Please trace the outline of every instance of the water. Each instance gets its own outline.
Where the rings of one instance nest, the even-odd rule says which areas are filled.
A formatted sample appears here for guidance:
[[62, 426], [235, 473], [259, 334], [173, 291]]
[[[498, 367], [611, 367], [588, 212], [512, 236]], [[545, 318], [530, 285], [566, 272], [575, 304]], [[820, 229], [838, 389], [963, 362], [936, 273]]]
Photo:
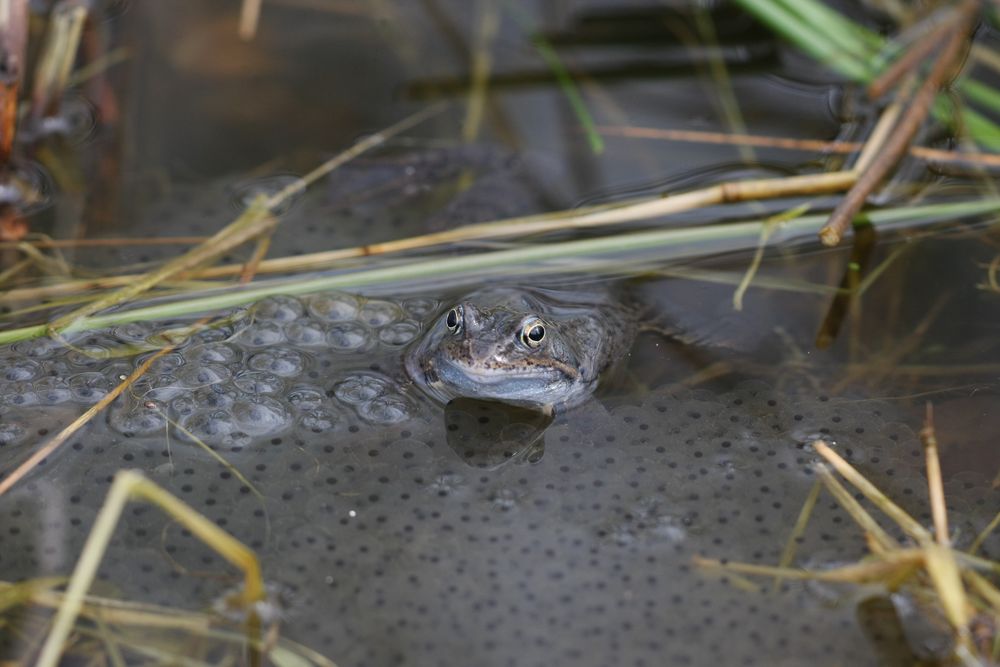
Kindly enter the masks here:
[[[996, 295], [978, 287], [995, 250], [976, 228], [910, 243], [881, 238], [860, 261], [885, 270], [820, 350], [815, 343], [852, 250], [769, 252], [739, 312], [731, 299], [751, 259], [748, 252], [664, 267], [636, 285], [650, 328], [590, 402], [554, 418], [460, 401], [444, 409], [411, 386], [402, 368], [403, 350], [469, 286], [448, 285], [272, 298], [229, 313], [158, 361], [136, 385], [0, 500], [0, 578], [7, 581], [70, 573], [116, 470], [137, 468], [255, 550], [282, 615], [281, 632], [344, 665], [903, 664], [937, 638], [905, 599], [865, 589], [762, 580], [751, 590], [738, 578], [697, 569], [693, 556], [775, 564], [814, 480], [812, 441], [820, 436], [925, 525], [931, 524], [918, 430], [925, 399], [937, 406], [952, 530], [958, 547], [967, 547], [1000, 506], [989, 482], [1000, 466], [986, 417], [996, 413]], [[130, 5], [113, 25], [135, 48], [135, 63], [112, 74], [112, 82], [132, 84], [117, 154], [104, 126], [80, 150], [115, 158], [117, 179], [86, 171], [92, 198], [37, 219], [43, 231], [85, 230], [87, 236], [209, 235], [233, 219], [252, 193], [273, 191], [363, 134], [379, 130], [438, 96], [453, 96], [454, 105], [417, 130], [335, 173], [286, 206], [268, 256], [278, 257], [381, 241], [482, 221], [715, 182], [750, 173], [799, 173], [821, 160], [815, 155], [762, 149], [747, 168], [734, 148], [607, 137], [604, 154], [592, 153], [564, 99], [515, 22], [504, 17], [493, 49], [495, 81], [477, 140], [461, 142], [467, 61], [458, 42], [478, 34], [474, 3], [383, 3], [377, 7], [266, 3], [261, 33], [250, 45], [236, 41], [232, 9], [180, 2]], [[583, 91], [600, 123], [725, 130], [714, 110], [715, 90], [668, 27], [678, 16], [661, 8], [610, 12], [583, 1], [533, 13], [574, 67], [594, 70]], [[0, 347], [0, 471], [6, 473], [153, 353], [116, 354], [185, 321], [128, 324], [72, 337], [73, 350], [46, 338]], [[109, 596], [202, 611], [239, 585], [239, 573], [158, 509], [138, 504], [127, 508], [101, 567], [97, 591]], [[719, 14], [736, 95], [753, 133], [828, 138], [853, 131], [840, 117], [845, 91], [736, 16]], [[855, 561], [867, 552], [859, 529], [826, 494], [798, 546], [797, 564], [820, 569]], [[181, 246], [93, 248], [65, 253], [80, 271], [144, 265], [179, 253]], [[12, 659], [43, 631], [12, 616], [0, 653]], [[507, 275], [503, 282], [547, 286], [556, 278]], [[195, 655], [197, 642], [181, 633], [172, 647]], [[894, 642], [887, 604], [907, 625]], [[996, 559], [1000, 540], [993, 535], [981, 552]], [[684, 217], [687, 223], [717, 219], [702, 212]], [[652, 34], [639, 44], [636, 24]]]

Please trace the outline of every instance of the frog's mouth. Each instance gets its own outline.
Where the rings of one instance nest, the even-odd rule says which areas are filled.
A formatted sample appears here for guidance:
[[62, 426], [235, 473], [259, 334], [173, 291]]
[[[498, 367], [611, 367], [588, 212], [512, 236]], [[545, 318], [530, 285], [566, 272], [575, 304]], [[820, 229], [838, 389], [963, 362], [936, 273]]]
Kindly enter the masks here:
[[447, 378], [457, 374], [473, 382], [492, 385], [510, 381], [523, 381], [528, 380], [576, 382], [581, 378], [580, 372], [572, 366], [555, 359], [535, 360], [529, 365], [502, 364], [494, 362], [491, 366], [475, 366], [451, 359], [428, 358], [424, 360], [421, 365], [428, 382], [443, 380], [442, 375]]

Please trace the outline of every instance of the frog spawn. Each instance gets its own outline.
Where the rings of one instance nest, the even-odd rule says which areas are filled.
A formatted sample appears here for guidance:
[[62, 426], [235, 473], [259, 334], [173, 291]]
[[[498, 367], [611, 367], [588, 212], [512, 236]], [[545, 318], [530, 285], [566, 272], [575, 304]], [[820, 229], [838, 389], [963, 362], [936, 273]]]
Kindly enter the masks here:
[[[544, 457], [485, 468], [472, 467], [449, 444], [441, 410], [407, 395], [392, 374], [399, 350], [381, 343], [378, 331], [419, 316], [403, 303], [394, 320], [360, 319], [361, 303], [337, 294], [313, 300], [281, 300], [256, 309], [258, 317], [186, 344], [167, 357], [100, 421], [81, 432], [58, 457], [0, 501], [0, 563], [8, 579], [69, 572], [116, 469], [137, 467], [254, 548], [262, 557], [266, 575], [288, 591], [284, 633], [339, 660], [373, 666], [408, 661], [439, 664], [773, 664], [777, 659], [873, 665], [874, 654], [848, 603], [831, 609], [827, 597], [845, 592], [786, 583], [777, 595], [749, 594], [691, 566], [695, 554], [765, 563], [776, 563], [803, 500], [813, 483], [811, 439], [822, 436], [919, 519], [929, 523], [919, 442], [888, 405], [783, 395], [761, 384], [745, 384], [727, 393], [661, 391], [607, 411], [594, 402], [564, 416], [545, 433]], [[127, 596], [190, 608], [206, 606], [238, 578], [220, 558], [151, 507], [127, 509], [100, 575]], [[35, 398], [30, 411], [6, 402], [0, 410], [0, 464], [7, 471], [40, 436], [30, 427], [39, 412], [54, 416], [90, 403], [135, 361], [96, 360], [40, 345], [28, 378], [4, 379], [0, 395], [8, 397], [44, 378], [65, 377], [67, 386], [92, 389], [52, 406]], [[845, 513], [825, 495], [798, 549], [803, 563], [819, 566], [855, 559], [864, 553], [863, 541]], [[955, 533], [967, 541], [985, 524], [997, 502], [986, 485], [950, 480], [947, 490]], [[287, 329], [305, 318], [319, 328], [352, 323], [369, 332], [362, 357], [291, 340]], [[253, 488], [160, 421], [166, 414], [225, 456]], [[262, 348], [245, 331], [266, 322], [282, 341]], [[110, 349], [117, 332], [90, 336], [85, 344]], [[997, 538], [985, 544], [985, 554], [997, 557]]]

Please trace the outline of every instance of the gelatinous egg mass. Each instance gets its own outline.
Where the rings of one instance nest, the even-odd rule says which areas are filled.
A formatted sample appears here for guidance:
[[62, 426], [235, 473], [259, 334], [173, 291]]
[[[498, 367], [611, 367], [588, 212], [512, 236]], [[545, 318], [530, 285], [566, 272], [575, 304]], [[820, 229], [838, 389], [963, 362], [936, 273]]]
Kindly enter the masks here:
[[[814, 479], [810, 442], [819, 435], [925, 524], [930, 524], [919, 441], [891, 404], [774, 391], [765, 384], [743, 383], [721, 392], [658, 390], [605, 407], [595, 399], [548, 424], [466, 403], [443, 409], [410, 388], [400, 368], [401, 347], [440, 311], [442, 300], [422, 297], [396, 302], [327, 293], [303, 299], [275, 298], [256, 304], [224, 328], [202, 332], [156, 362], [148, 374], [0, 501], [0, 571], [5, 581], [70, 573], [116, 470], [139, 469], [258, 552], [268, 581], [285, 592], [283, 633], [347, 665], [533, 665], [876, 664], [879, 655], [847, 589], [786, 582], [774, 593], [766, 581], [756, 593], [691, 564], [696, 555], [775, 565]], [[0, 470], [8, 471], [63, 424], [95, 402], [146, 357], [87, 356], [143, 342], [153, 328], [126, 327], [85, 334], [71, 351], [49, 341], [31, 341], [0, 349]], [[200, 610], [238, 582], [238, 573], [189, 533], [150, 505], [128, 506], [101, 568], [99, 586], [124, 598]], [[823, 495], [798, 548], [799, 565], [823, 567], [855, 560], [867, 552], [859, 530], [829, 496]], [[947, 481], [953, 534], [965, 547], [996, 511], [995, 491], [971, 478]], [[19, 655], [18, 633], [5, 633], [1, 656]], [[996, 557], [1000, 548], [996, 536], [983, 545], [983, 554]]]

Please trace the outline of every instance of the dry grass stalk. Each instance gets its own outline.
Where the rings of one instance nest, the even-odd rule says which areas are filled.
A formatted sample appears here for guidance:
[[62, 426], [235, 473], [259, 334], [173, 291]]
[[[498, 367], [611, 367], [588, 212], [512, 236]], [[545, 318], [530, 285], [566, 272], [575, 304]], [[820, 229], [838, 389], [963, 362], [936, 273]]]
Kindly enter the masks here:
[[926, 466], [928, 476], [929, 494], [934, 525], [937, 542], [944, 546], [950, 545], [950, 540], [938, 446], [934, 424], [932, 403], [927, 401], [925, 419], [923, 427], [920, 433], [920, 438], [925, 450]]
[[[936, 602], [954, 631], [954, 656], [964, 664], [982, 664], [977, 655], [996, 658], [997, 627], [1000, 623], [1000, 589], [975, 569], [1000, 572], [1000, 564], [978, 558], [973, 555], [976, 548], [1000, 521], [1000, 514], [975, 542], [968, 553], [956, 551], [949, 544], [946, 523], [936, 519], [937, 539], [873, 485], [825, 443], [816, 440], [812, 446], [846, 480], [895, 522], [915, 542], [915, 546], [902, 546], [884, 532], [875, 520], [833, 476], [823, 464], [817, 464], [816, 469], [821, 481], [864, 531], [872, 556], [856, 564], [825, 571], [808, 571], [782, 566], [775, 567], [743, 563], [726, 563], [716, 560], [696, 558], [696, 564], [724, 571], [786, 579], [802, 579], [849, 583], [880, 583], [889, 590], [911, 585], [917, 598]], [[930, 496], [940, 495], [942, 509], [944, 505], [936, 440], [933, 434], [933, 423], [929, 417], [922, 436], [926, 446]], [[980, 623], [983, 614], [993, 620]]]
[[40, 667], [54, 667], [58, 664], [66, 642], [83, 607], [86, 593], [93, 581], [125, 505], [132, 499], [142, 499], [157, 505], [244, 573], [244, 587], [239, 599], [252, 620], [257, 616], [253, 606], [264, 599], [265, 594], [259, 561], [252, 551], [195, 510], [137, 472], [120, 470], [116, 475], [71, 577], [63, 600], [53, 620], [52, 628], [43, 645], [36, 664]]

